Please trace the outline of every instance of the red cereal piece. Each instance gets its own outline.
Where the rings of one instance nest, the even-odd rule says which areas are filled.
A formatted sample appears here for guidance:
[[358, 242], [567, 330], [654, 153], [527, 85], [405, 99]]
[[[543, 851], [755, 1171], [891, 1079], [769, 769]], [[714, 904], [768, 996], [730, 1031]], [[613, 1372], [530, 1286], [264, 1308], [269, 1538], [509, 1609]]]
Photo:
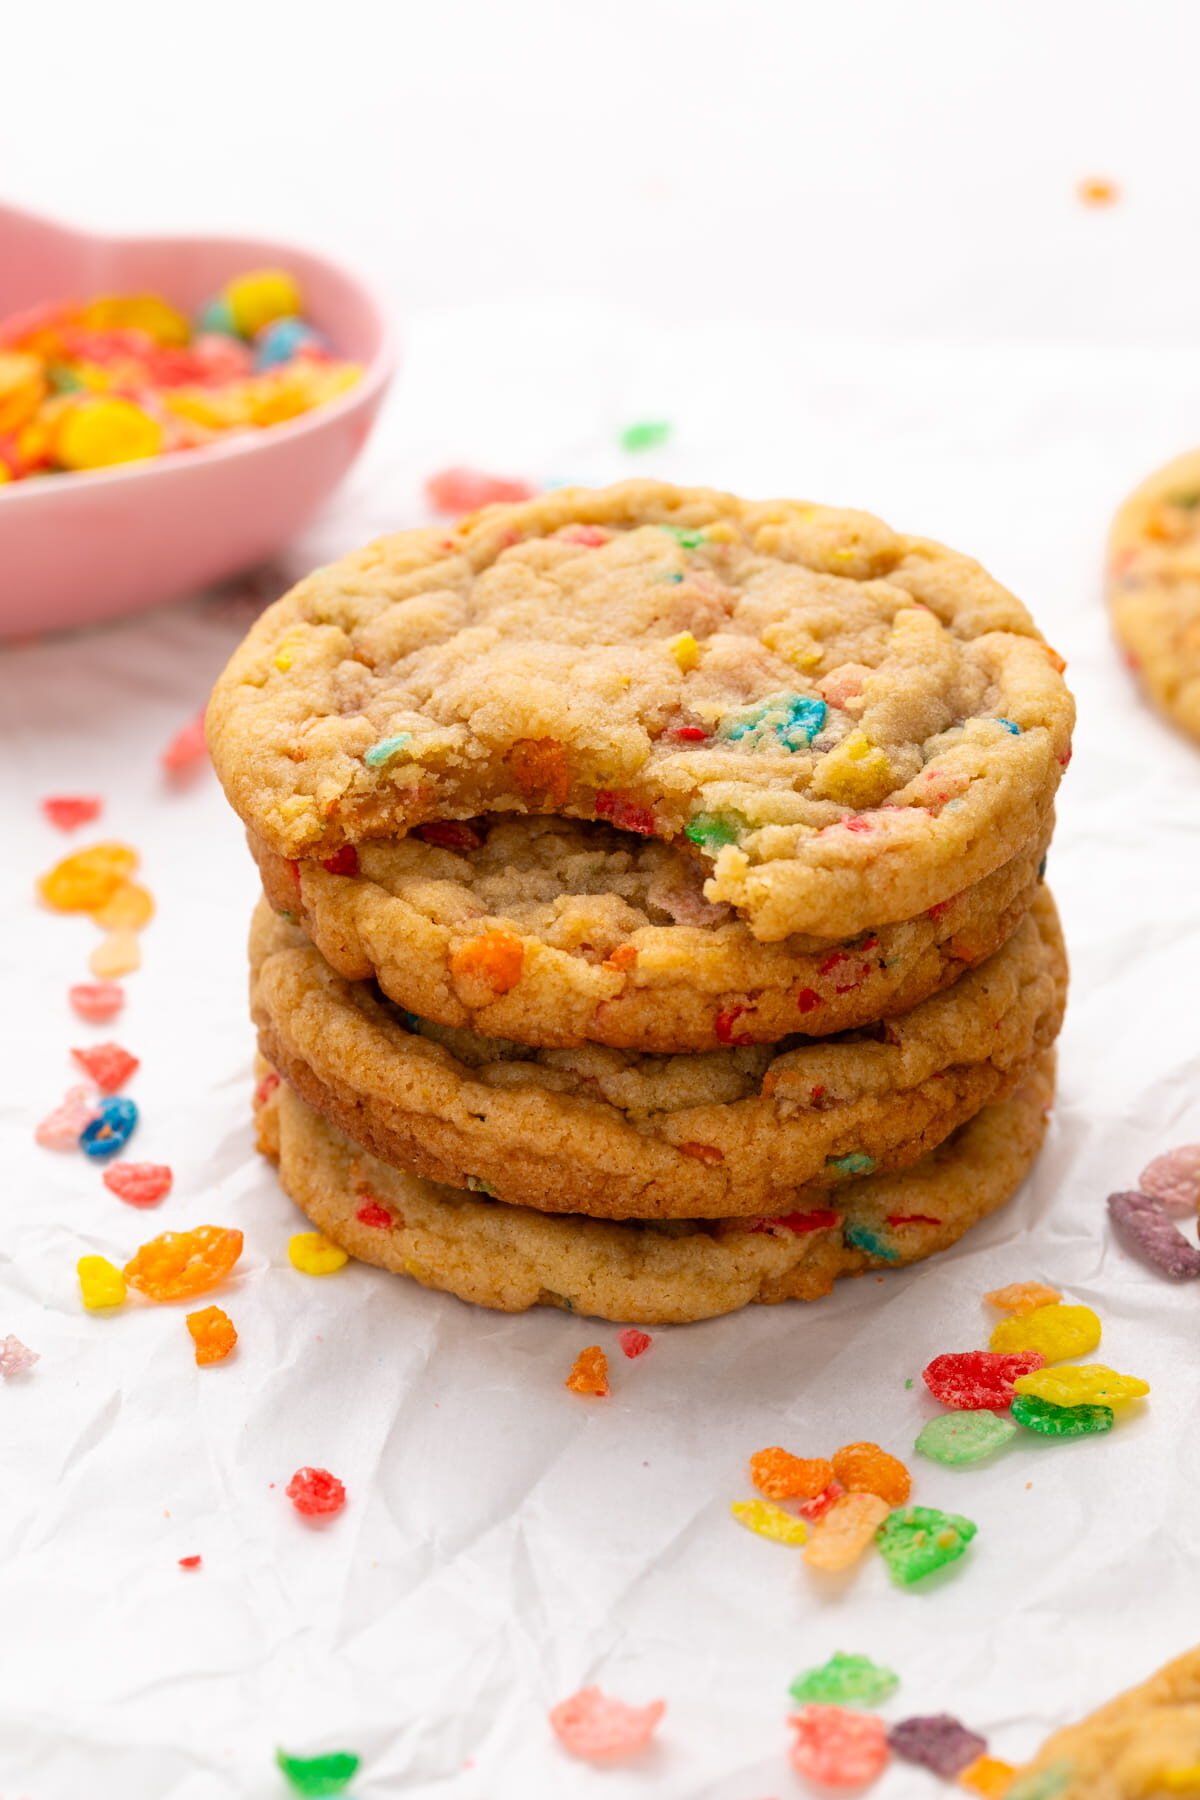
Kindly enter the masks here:
[[609, 1391], [607, 1358], [600, 1346], [588, 1346], [578, 1354], [564, 1385], [573, 1392], [603, 1398]]
[[359, 1222], [371, 1228], [391, 1230], [394, 1223], [393, 1216], [383, 1205], [372, 1199], [368, 1199], [357, 1211], [355, 1216]]
[[125, 993], [120, 984], [113, 981], [74, 984], [68, 991], [68, 998], [72, 1007], [81, 1018], [93, 1023], [107, 1022], [120, 1012], [125, 1002]]
[[413, 835], [424, 841], [439, 847], [457, 851], [467, 851], [481, 848], [483, 837], [468, 823], [461, 821], [433, 821], [415, 828]]
[[860, 1787], [875, 1779], [885, 1767], [890, 1755], [884, 1723], [878, 1717], [831, 1705], [809, 1704], [790, 1717], [788, 1722], [796, 1734], [789, 1754], [792, 1767], [801, 1775], [832, 1788]]
[[492, 475], [469, 467], [455, 466], [436, 472], [426, 479], [425, 492], [428, 503], [434, 511], [447, 514], [469, 513], [485, 506], [498, 503], [513, 503], [532, 498], [537, 489], [523, 480]]
[[1013, 1383], [1019, 1376], [1032, 1373], [1045, 1365], [1045, 1358], [1037, 1351], [1002, 1353], [982, 1351], [969, 1351], [960, 1353], [946, 1353], [934, 1358], [923, 1371], [923, 1379], [930, 1392], [945, 1407], [961, 1410], [1003, 1410], [1009, 1407], [1014, 1397]]
[[618, 1332], [617, 1341], [625, 1356], [630, 1359], [634, 1359], [642, 1355], [651, 1346], [653, 1339], [651, 1335], [634, 1328], [625, 1328]]
[[753, 1035], [746, 1032], [735, 1033], [733, 1028], [738, 1018], [752, 1009], [742, 1005], [736, 1005], [728, 1009], [717, 1012], [714, 1021], [715, 1035], [720, 1043], [733, 1046], [749, 1046], [755, 1042]]
[[47, 797], [41, 801], [42, 811], [49, 822], [61, 830], [70, 831], [97, 818], [102, 811], [103, 801], [99, 796], [64, 796]]
[[803, 1014], [810, 1013], [823, 1004], [822, 997], [814, 990], [810, 988], [804, 988], [797, 993], [796, 1000], [799, 1011]]
[[331, 1517], [340, 1512], [346, 1504], [346, 1490], [343, 1482], [327, 1470], [305, 1466], [295, 1472], [285, 1491], [297, 1511], [307, 1517]]
[[549, 1712], [549, 1723], [559, 1741], [570, 1754], [587, 1760], [611, 1760], [635, 1754], [647, 1744], [665, 1711], [665, 1702], [660, 1699], [641, 1707], [633, 1706], [607, 1696], [596, 1686], [588, 1686], [556, 1706]]
[[820, 1493], [800, 1506], [798, 1510], [802, 1516], [810, 1521], [814, 1521], [822, 1517], [845, 1492], [835, 1479]]
[[145, 1208], [155, 1205], [170, 1192], [173, 1176], [170, 1166], [150, 1163], [115, 1162], [104, 1170], [102, 1177], [104, 1184], [124, 1202], [138, 1208]]
[[609, 541], [609, 533], [601, 527], [585, 525], [576, 525], [566, 529], [559, 534], [563, 540], [585, 547], [599, 547]]
[[73, 1060], [96, 1085], [102, 1093], [109, 1094], [118, 1091], [140, 1066], [140, 1060], [116, 1044], [110, 1042], [86, 1048], [73, 1048], [70, 1053]]
[[724, 1161], [724, 1152], [717, 1146], [688, 1141], [675, 1146], [679, 1152], [709, 1166], [714, 1166]]
[[599, 790], [595, 797], [596, 817], [610, 821], [617, 828], [648, 836], [655, 835], [656, 827], [653, 811], [628, 796], [611, 790]]
[[695, 726], [677, 726], [670, 734], [673, 738], [683, 741], [697, 742], [707, 740], [710, 734], [701, 727]]
[[178, 1559], [178, 1565], [181, 1569], [188, 1570], [194, 1570], [202, 1567], [202, 1557], [198, 1554], [193, 1554]]
[[322, 861], [322, 867], [329, 873], [345, 876], [356, 876], [359, 872], [359, 858], [357, 848], [351, 844], [345, 844], [331, 857]]
[[798, 1212], [758, 1220], [749, 1225], [749, 1229], [754, 1232], [764, 1232], [782, 1229], [798, 1234], [838, 1227], [843, 1221], [843, 1215], [827, 1209], [818, 1209], [807, 1212]]
[[262, 1107], [274, 1091], [279, 1087], [281, 1078], [274, 1070], [266, 1072], [257, 1085], [254, 1097], [254, 1105]]
[[178, 731], [162, 752], [161, 761], [164, 770], [170, 773], [181, 773], [199, 765], [209, 757], [204, 727], [204, 711], [198, 714]]
[[939, 1218], [929, 1215], [915, 1213], [903, 1215], [886, 1215], [886, 1223], [893, 1226], [906, 1225], [918, 1225], [939, 1226], [944, 1222]]

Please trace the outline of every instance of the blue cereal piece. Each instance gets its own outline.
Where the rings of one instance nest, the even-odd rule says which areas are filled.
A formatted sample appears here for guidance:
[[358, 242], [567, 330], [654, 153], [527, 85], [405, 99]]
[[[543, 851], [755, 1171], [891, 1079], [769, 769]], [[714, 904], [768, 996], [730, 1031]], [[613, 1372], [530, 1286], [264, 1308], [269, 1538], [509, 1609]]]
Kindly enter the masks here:
[[407, 748], [412, 740], [412, 732], [404, 732], [382, 739], [373, 745], [364, 753], [363, 760], [368, 767], [377, 768], [384, 765]]
[[198, 335], [211, 334], [221, 335], [235, 338], [239, 336], [234, 322], [231, 308], [228, 301], [222, 294], [211, 299], [201, 310], [196, 320], [195, 328]]
[[303, 319], [293, 316], [284, 316], [273, 321], [259, 331], [254, 340], [255, 369], [262, 371], [286, 363], [306, 350], [324, 350], [326, 346], [320, 334]]
[[997, 717], [996, 722], [1014, 736], [1021, 734], [1021, 727], [1015, 722], [1003, 717]]
[[94, 1159], [104, 1159], [119, 1152], [126, 1145], [138, 1121], [138, 1110], [134, 1101], [124, 1096], [116, 1095], [101, 1100], [98, 1116], [85, 1126], [78, 1141], [84, 1154]]

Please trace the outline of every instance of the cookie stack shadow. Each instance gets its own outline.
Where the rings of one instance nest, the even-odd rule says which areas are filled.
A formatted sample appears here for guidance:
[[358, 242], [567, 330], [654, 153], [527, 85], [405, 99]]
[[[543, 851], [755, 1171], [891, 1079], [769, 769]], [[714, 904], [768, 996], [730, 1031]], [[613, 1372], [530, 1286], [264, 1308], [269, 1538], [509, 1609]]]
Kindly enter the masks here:
[[[632, 1324], [694, 1321], [756, 1302], [819, 1298], [839, 1276], [908, 1265], [946, 1247], [1013, 1196], [1042, 1145], [1066, 992], [1066, 953], [1043, 871], [1073, 712], [1057, 661], [1018, 604], [968, 560], [854, 514], [639, 484], [488, 510], [449, 534], [405, 533], [311, 578], [265, 614], [222, 677], [209, 715], [214, 762], [247, 830], [264, 889], [250, 929], [251, 1005], [261, 1060], [255, 1100], [259, 1140], [292, 1200], [317, 1228], [356, 1257], [480, 1304], [513, 1312], [541, 1303]], [[550, 655], [562, 704], [548, 694], [524, 591], [535, 594], [549, 651], [567, 641], [583, 666], [596, 586], [624, 613], [625, 688], [614, 686], [610, 788], [592, 678]], [[626, 707], [675, 750], [641, 780], [630, 777]], [[496, 696], [486, 643], [507, 631], [525, 657]], [[437, 687], [412, 659], [453, 647], [453, 679]]]

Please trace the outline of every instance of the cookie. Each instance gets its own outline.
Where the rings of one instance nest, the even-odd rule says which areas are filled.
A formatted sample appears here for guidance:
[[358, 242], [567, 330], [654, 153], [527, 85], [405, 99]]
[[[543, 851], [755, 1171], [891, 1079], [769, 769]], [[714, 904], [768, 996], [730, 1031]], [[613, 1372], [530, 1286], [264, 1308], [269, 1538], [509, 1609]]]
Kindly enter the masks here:
[[371, 984], [341, 979], [299, 932], [260, 902], [251, 934], [252, 1007], [262, 1053], [315, 1109], [380, 1159], [435, 1181], [543, 1210], [620, 1217], [718, 1218], [787, 1211], [803, 1187], [835, 1188], [853, 1176], [915, 1163], [982, 1107], [1010, 1092], [1033, 1057], [1055, 1040], [1065, 1000], [1065, 957], [1054, 904], [1043, 887], [1021, 927], [993, 958], [908, 1014], [861, 1033], [793, 1046], [750, 1046], [697, 1055], [658, 1056], [591, 1045], [574, 1050], [538, 1049], [437, 1026], [403, 1013]]
[[1193, 738], [1200, 740], [1200, 450], [1179, 457], [1155, 473], [1126, 500], [1114, 520], [1109, 548], [1109, 600], [1114, 631], [1130, 666], [1154, 707]]
[[708, 862], [707, 899], [734, 907], [764, 942], [803, 932], [833, 940], [920, 915], [1006, 864], [1043, 831], [1068, 752], [1074, 709], [1056, 657], [1019, 603], [971, 560], [925, 540], [896, 534], [872, 516], [787, 501], [749, 503], [717, 492], [637, 481], [605, 490], [567, 489], [467, 517], [454, 531], [404, 531], [311, 576], [260, 618], [218, 682], [208, 713], [208, 744], [230, 801], [253, 832], [282, 857], [330, 860], [345, 844], [395, 837], [421, 824], [510, 811], [598, 818], [649, 837], [689, 839]]
[[827, 1036], [909, 1010], [996, 952], [1030, 908], [1050, 830], [991, 875], [914, 921], [896, 923], [839, 943], [799, 937], [764, 945], [730, 909], [704, 900], [700, 862], [684, 848], [595, 822], [522, 815], [493, 815], [470, 822], [438, 822], [396, 841], [365, 844], [331, 871], [312, 861], [289, 861], [251, 840], [266, 892], [275, 909], [297, 920], [334, 969], [349, 980], [376, 979], [391, 1000], [433, 1022], [540, 1046], [573, 1047], [589, 1042], [656, 1052], [700, 1051], [774, 1041], [790, 1034]]
[[1053, 1054], [1042, 1053], [1012, 1096], [988, 1107], [911, 1170], [852, 1181], [839, 1192], [834, 1213], [824, 1192], [801, 1195], [808, 1220], [677, 1222], [669, 1226], [550, 1215], [446, 1188], [397, 1171], [362, 1151], [274, 1077], [260, 1083], [257, 1106], [260, 1148], [279, 1162], [282, 1187], [320, 1230], [356, 1257], [472, 1302], [512, 1313], [540, 1304], [633, 1324], [685, 1323], [730, 1312], [748, 1304], [821, 1298], [839, 1276], [914, 1263], [946, 1247], [1012, 1196], [1038, 1154], [1053, 1093]]
[[1088, 1718], [1053, 1735], [1032, 1761], [1021, 1769], [1008, 1792], [1008, 1800], [1178, 1800], [1178, 1796], [1200, 1793], [1200, 1651], [1197, 1647], [1167, 1664], [1146, 1682], [1119, 1695]]

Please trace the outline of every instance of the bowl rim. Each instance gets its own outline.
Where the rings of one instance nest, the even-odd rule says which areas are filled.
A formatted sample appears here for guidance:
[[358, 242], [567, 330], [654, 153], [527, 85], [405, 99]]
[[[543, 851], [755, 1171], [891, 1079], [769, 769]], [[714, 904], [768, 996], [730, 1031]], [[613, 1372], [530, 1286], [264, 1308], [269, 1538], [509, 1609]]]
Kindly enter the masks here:
[[243, 251], [255, 259], [298, 257], [353, 286], [369, 309], [378, 332], [378, 344], [359, 381], [341, 395], [293, 418], [253, 432], [230, 434], [228, 438], [183, 451], [88, 471], [60, 471], [47, 478], [0, 483], [0, 511], [53, 504], [55, 495], [94, 493], [112, 485], [177, 479], [189, 469], [238, 460], [319, 432], [335, 421], [378, 403], [393, 377], [398, 359], [398, 335], [377, 289], [354, 269], [304, 244], [210, 233], [153, 233], [115, 234], [86, 231], [39, 213], [5, 204], [0, 215], [17, 216], [60, 231], [66, 236], [117, 247], [146, 245], [175, 246], [217, 245], [235, 255]]

